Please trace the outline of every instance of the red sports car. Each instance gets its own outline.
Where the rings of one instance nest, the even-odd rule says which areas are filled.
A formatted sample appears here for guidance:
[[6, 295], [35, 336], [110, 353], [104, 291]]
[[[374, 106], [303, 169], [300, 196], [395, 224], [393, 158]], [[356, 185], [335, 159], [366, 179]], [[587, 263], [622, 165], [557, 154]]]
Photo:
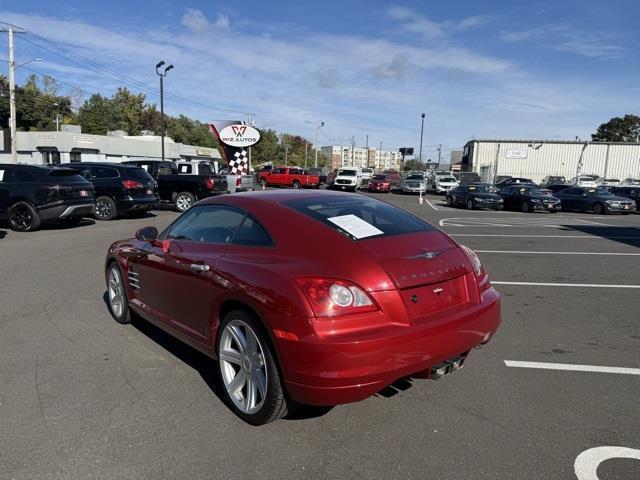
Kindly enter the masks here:
[[428, 223], [388, 203], [361, 195], [322, 191], [273, 191], [226, 195], [203, 200], [185, 212], [160, 234], [154, 226], [140, 229], [134, 238], [116, 242], [109, 248], [106, 260], [106, 278], [110, 311], [118, 322], [127, 323], [135, 313], [217, 360], [229, 406], [243, 420], [258, 425], [277, 419], [299, 404], [332, 405], [362, 400], [402, 377], [436, 378], [459, 369], [471, 350], [489, 340], [500, 324], [500, 299], [477, 256]]

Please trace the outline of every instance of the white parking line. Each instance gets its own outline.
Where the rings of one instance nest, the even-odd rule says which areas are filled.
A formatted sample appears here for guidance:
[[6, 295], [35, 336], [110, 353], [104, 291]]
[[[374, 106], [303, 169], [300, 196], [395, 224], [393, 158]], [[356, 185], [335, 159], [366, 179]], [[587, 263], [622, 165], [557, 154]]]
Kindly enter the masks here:
[[593, 239], [597, 240], [606, 239], [633, 239], [640, 240], [640, 236], [608, 236], [586, 235], [526, 235], [492, 234], [463, 234], [449, 233], [448, 236], [459, 237], [494, 237], [517, 238], [556, 238], [579, 239]]
[[585, 284], [563, 283], [554, 283], [532, 282], [522, 282], [500, 281], [492, 281], [490, 282], [494, 285], [503, 285], [526, 286], [538, 286], [561, 287], [570, 287], [593, 288], [612, 288], [635, 289], [640, 289], [640, 285], [609, 284]]
[[505, 365], [508, 367], [557, 370], [605, 373], [623, 374], [632, 375], [640, 375], [640, 368], [615, 367], [572, 364], [551, 363], [543, 362], [534, 362], [520, 361], [504, 360]]
[[437, 211], [439, 211], [439, 208], [438, 208], [431, 203], [431, 201], [425, 198], [426, 203], [433, 209]]
[[591, 255], [614, 256], [640, 256], [640, 253], [632, 253], [610, 252], [577, 252], [555, 251], [512, 251], [490, 250], [478, 250], [474, 249], [474, 252], [479, 253], [507, 254], [531, 254], [554, 255]]

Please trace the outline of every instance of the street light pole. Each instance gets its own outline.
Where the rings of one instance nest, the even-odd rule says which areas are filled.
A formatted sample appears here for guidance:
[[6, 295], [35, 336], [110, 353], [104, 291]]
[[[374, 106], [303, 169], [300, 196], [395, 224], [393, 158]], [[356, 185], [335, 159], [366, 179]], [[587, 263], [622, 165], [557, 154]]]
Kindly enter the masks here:
[[9, 78], [10, 100], [10, 126], [11, 148], [11, 163], [17, 164], [17, 151], [16, 138], [17, 122], [16, 115], [15, 92], [15, 68], [14, 45], [14, 32], [13, 27], [10, 27], [8, 32], [9, 40]]
[[424, 121], [425, 117], [425, 113], [422, 113], [421, 116], [421, 131], [420, 142], [419, 157], [420, 163], [422, 160], [422, 155], [423, 141]]
[[324, 125], [324, 121], [323, 121], [318, 125], [316, 126], [315, 145], [314, 144], [315, 150], [315, 154], [314, 167], [317, 168], [318, 166], [318, 139], [319, 129], [323, 127]]
[[161, 120], [161, 158], [163, 162], [165, 159], [165, 137], [166, 133], [164, 113], [164, 107], [163, 98], [164, 94], [163, 89], [163, 81], [166, 76], [168, 71], [175, 67], [171, 64], [164, 68], [162, 72], [158, 69], [165, 65], [166, 61], [160, 61], [156, 66], [156, 72], [160, 79], [160, 98]]

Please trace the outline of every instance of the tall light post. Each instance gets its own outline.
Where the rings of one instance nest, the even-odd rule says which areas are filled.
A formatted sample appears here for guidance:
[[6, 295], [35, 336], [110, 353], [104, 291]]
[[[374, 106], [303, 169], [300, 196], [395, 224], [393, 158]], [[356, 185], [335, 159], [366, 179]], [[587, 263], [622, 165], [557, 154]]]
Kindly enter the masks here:
[[319, 129], [323, 127], [324, 127], [324, 121], [320, 122], [316, 127], [315, 144], [315, 154], [314, 167], [317, 168], [318, 166], [318, 141]]
[[175, 67], [171, 64], [167, 66], [161, 71], [159, 70], [167, 63], [164, 61], [160, 61], [156, 66], [156, 72], [160, 79], [160, 96], [161, 118], [161, 158], [163, 162], [165, 159], [165, 121], [164, 117], [163, 92], [163, 81], [166, 76], [168, 71]]
[[421, 134], [420, 139], [419, 158], [420, 163], [422, 160], [423, 137], [424, 125], [425, 113], [421, 113]]

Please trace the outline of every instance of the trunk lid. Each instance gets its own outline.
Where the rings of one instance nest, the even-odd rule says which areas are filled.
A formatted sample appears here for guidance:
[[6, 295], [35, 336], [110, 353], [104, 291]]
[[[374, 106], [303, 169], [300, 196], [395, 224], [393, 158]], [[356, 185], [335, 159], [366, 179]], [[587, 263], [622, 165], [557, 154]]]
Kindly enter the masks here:
[[470, 272], [467, 258], [463, 251], [441, 231], [433, 231], [369, 239], [359, 243], [372, 254], [394, 282], [397, 288], [404, 289], [443, 282], [462, 276]]

